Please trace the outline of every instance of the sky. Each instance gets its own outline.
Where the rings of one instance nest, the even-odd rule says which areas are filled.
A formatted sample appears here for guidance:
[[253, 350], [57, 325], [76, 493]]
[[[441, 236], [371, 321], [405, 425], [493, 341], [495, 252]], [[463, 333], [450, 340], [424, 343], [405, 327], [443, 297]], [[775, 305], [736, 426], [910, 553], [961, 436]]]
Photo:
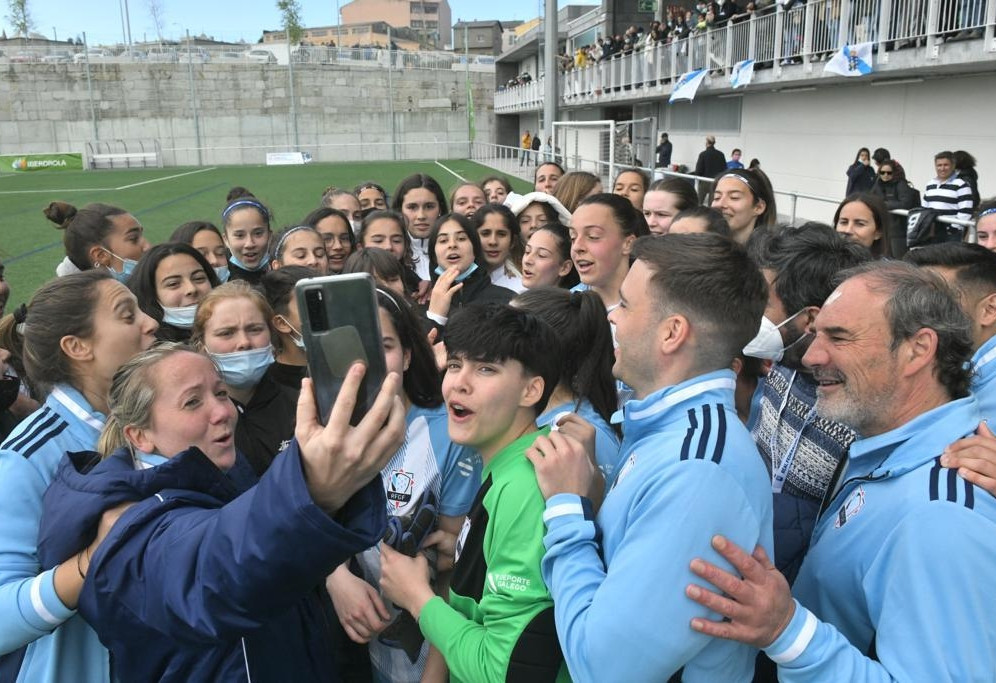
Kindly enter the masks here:
[[[133, 41], [155, 38], [156, 30], [149, 10], [151, 1], [160, 3], [164, 14], [163, 29], [165, 38], [180, 38], [188, 28], [192, 35], [205, 34], [219, 40], [257, 42], [264, 29], [280, 29], [280, 19], [275, 0], [245, 0], [241, 2], [230, 0], [127, 0]], [[89, 44], [122, 42], [122, 7], [125, 0], [27, 0], [35, 31], [48, 37], [63, 40], [85, 33]], [[528, 20], [537, 17], [543, 0], [503, 0], [499, 17], [491, 14], [491, 4], [480, 0], [449, 0], [453, 22], [460, 20]], [[337, 0], [300, 0], [304, 27], [334, 25], [336, 21]], [[13, 33], [8, 17], [7, 2], [1, 2], [0, 23], [10, 37]], [[595, 4], [596, 0], [575, 0], [575, 4]], [[564, 0], [558, 0], [559, 7], [570, 3]], [[343, 6], [347, 0], [338, 0]]]

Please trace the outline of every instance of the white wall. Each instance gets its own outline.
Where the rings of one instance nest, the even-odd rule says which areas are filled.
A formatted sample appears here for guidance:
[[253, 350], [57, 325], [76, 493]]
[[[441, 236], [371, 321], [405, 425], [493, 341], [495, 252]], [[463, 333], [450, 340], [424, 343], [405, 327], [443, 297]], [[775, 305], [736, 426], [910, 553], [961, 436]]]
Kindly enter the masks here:
[[[706, 131], [692, 133], [669, 131], [674, 148], [673, 162], [693, 167], [698, 154], [704, 147], [704, 135], [715, 133], [718, 148], [728, 155], [734, 147], [742, 148], [744, 164], [756, 156], [777, 190], [791, 190], [841, 199], [847, 186], [845, 173], [860, 147], [886, 147], [903, 166], [914, 185], [921, 190], [933, 176], [933, 156], [937, 151], [964, 149], [976, 157], [982, 197], [996, 195], [996, 127], [992, 126], [996, 109], [996, 73], [931, 79], [918, 83], [874, 87], [864, 83], [821, 87], [816, 90], [793, 93], [744, 93], [740, 134]], [[801, 217], [830, 221], [833, 211], [813, 202], [800, 202], [799, 213]], [[789, 200], [778, 197], [780, 214], [787, 213]]]

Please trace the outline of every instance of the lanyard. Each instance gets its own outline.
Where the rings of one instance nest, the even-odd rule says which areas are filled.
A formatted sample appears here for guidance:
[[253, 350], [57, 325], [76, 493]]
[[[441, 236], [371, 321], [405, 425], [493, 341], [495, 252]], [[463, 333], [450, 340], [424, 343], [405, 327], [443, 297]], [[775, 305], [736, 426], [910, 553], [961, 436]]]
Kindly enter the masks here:
[[50, 393], [51, 396], [73, 414], [77, 418], [99, 432], [101, 432], [104, 426], [104, 421], [90, 413], [77, 403], [65, 392], [61, 388], [57, 386]]
[[[815, 403], [807, 413], [799, 430], [795, 435], [778, 468], [772, 470], [772, 492], [777, 493], [781, 492], [806, 428], [812, 421], [816, 413]], [[776, 420], [769, 439], [769, 455], [774, 463], [779, 431], [782, 420], [782, 416], [787, 406], [797, 372], [794, 370], [790, 378], [787, 389], [776, 416]]]

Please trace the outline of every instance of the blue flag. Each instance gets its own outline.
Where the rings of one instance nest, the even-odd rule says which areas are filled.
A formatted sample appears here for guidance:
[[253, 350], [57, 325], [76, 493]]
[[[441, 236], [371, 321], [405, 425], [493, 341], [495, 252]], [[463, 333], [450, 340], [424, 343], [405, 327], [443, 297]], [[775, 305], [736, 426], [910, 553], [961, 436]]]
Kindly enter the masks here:
[[752, 81], [755, 59], [748, 59], [736, 63], [733, 67], [730, 78], [731, 87], [735, 89], [746, 86]]
[[676, 83], [669, 99], [669, 103], [681, 100], [693, 101], [698, 88], [708, 72], [704, 69], [684, 73], [677, 83]]

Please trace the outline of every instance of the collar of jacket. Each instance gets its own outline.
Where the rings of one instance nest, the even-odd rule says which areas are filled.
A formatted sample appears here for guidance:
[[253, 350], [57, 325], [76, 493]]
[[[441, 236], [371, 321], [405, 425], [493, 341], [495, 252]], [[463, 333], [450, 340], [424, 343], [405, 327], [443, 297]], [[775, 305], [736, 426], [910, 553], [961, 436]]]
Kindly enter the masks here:
[[638, 438], [648, 431], [657, 431], [663, 425], [678, 419], [685, 419], [688, 408], [706, 403], [718, 403], [726, 407], [733, 407], [735, 383], [735, 374], [730, 370], [721, 370], [694, 377], [675, 385], [663, 388], [642, 399], [634, 399], [626, 402], [621, 410], [612, 415], [612, 423], [623, 422], [623, 431], [627, 440]]

